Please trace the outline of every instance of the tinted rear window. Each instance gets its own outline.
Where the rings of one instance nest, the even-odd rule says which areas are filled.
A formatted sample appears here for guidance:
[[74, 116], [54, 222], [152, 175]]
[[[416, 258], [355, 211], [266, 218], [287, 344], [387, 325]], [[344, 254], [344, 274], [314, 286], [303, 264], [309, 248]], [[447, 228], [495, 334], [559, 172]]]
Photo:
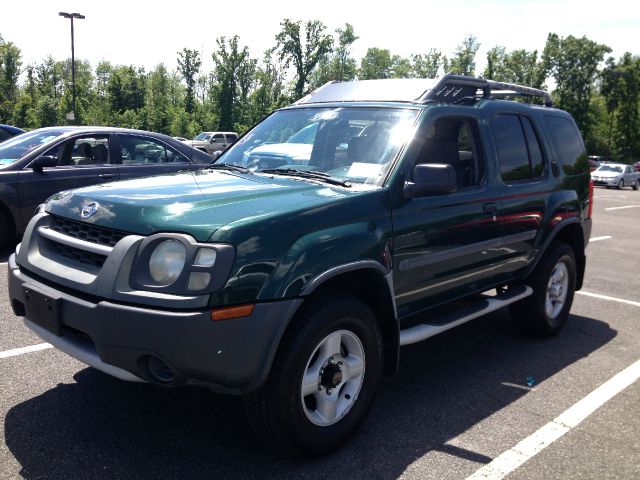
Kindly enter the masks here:
[[564, 171], [567, 175], [574, 175], [589, 172], [588, 159], [582, 140], [578, 131], [574, 124], [567, 118], [549, 115], [545, 115], [544, 120], [552, 142], [560, 162]]

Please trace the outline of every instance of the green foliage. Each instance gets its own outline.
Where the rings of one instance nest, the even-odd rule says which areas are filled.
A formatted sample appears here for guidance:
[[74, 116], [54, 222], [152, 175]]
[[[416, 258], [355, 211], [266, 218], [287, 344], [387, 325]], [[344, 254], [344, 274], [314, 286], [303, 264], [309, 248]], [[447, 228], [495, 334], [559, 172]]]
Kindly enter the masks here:
[[186, 86], [185, 108], [188, 113], [193, 113], [195, 106], [195, 94], [196, 76], [201, 66], [201, 62], [200, 55], [198, 51], [185, 48], [180, 52], [178, 52], [178, 57], [177, 61], [179, 70], [185, 80]]
[[319, 20], [307, 21], [305, 25], [304, 41], [301, 36], [301, 21], [294, 21], [286, 19], [281, 22], [281, 31], [275, 36], [280, 60], [285, 62], [285, 66], [292, 64], [296, 72], [296, 76], [293, 99], [297, 100], [305, 94], [310, 75], [322, 59], [333, 50], [333, 37], [324, 33], [326, 27]]
[[[329, 33], [320, 21], [301, 22], [285, 19], [272, 47], [265, 51], [261, 59], [251, 58], [248, 47], [241, 47], [238, 36], [217, 38], [213, 71], [201, 72], [201, 53], [185, 48], [177, 54], [178, 69], [170, 72], [162, 63], [146, 74], [143, 68], [100, 62], [93, 71], [87, 61], [76, 61], [76, 123], [121, 126], [146, 129], [192, 138], [202, 130], [232, 130], [242, 132], [274, 110], [297, 100], [310, 90], [332, 80], [392, 78], [433, 78], [445, 72], [467, 75], [474, 75], [479, 41], [472, 35], [466, 35], [449, 58], [439, 50], [431, 49], [404, 57], [383, 48], [369, 48], [362, 60], [353, 58], [351, 50], [358, 37], [349, 22]], [[603, 66], [602, 61], [609, 48], [586, 38], [565, 37], [550, 32], [543, 50], [509, 50], [501, 45], [489, 50], [483, 77], [540, 88], [555, 85], [552, 95], [558, 107], [568, 110], [575, 118], [582, 133], [589, 153], [604, 155], [623, 161], [638, 160], [640, 153], [640, 57], [627, 53], [617, 61], [610, 57]], [[50, 56], [35, 64], [22, 66], [20, 48], [0, 37], [0, 121], [28, 128], [65, 124], [67, 112], [71, 111], [71, 60], [55, 60]]]
[[461, 43], [457, 47], [453, 55], [448, 64], [447, 72], [449, 73], [468, 76], [474, 76], [475, 72], [475, 57], [480, 45], [474, 35], [467, 34]]

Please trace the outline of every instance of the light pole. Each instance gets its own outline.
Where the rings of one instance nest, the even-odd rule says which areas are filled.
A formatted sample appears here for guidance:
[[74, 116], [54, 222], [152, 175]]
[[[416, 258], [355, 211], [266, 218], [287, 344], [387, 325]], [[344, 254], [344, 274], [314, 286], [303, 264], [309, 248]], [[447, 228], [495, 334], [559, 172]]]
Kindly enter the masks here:
[[86, 17], [78, 13], [73, 13], [59, 12], [59, 16], [70, 19], [71, 23], [71, 58], [72, 62], [71, 66], [72, 72], [72, 110], [71, 115], [67, 118], [75, 122], [76, 101], [75, 80], [75, 67], [74, 44], [74, 19], [83, 19]]

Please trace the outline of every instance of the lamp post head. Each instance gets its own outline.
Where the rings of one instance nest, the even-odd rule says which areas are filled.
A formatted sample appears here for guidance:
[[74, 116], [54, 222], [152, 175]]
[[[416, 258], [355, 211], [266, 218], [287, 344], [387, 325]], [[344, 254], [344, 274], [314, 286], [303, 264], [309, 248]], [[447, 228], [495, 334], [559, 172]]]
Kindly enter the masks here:
[[61, 17], [72, 19], [70, 18], [81, 19], [85, 19], [85, 16], [81, 14], [77, 13], [71, 13], [63, 12], [59, 12], [59, 16], [63, 16]]

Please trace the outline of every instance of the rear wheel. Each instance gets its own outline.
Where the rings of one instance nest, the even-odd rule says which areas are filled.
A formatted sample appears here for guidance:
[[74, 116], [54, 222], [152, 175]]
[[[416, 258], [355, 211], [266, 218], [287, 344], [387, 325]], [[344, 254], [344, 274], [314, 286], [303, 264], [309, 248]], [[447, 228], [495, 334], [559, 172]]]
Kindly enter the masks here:
[[640, 187], [640, 179], [636, 179], [636, 180], [632, 186], [633, 190], [638, 190]]
[[538, 336], [549, 336], [555, 334], [564, 324], [567, 320], [574, 296], [576, 280], [576, 263], [573, 251], [566, 243], [558, 242], [550, 247], [549, 251], [531, 275], [528, 282], [533, 289], [533, 294], [519, 302], [511, 305], [511, 314], [513, 322], [523, 332]]
[[245, 409], [250, 422], [257, 432], [270, 443], [290, 453], [323, 453], [335, 449], [354, 432], [366, 415], [371, 405], [382, 369], [381, 336], [375, 316], [368, 306], [356, 298], [338, 293], [325, 293], [306, 304], [287, 331], [276, 356], [268, 382], [258, 391], [244, 398]]

